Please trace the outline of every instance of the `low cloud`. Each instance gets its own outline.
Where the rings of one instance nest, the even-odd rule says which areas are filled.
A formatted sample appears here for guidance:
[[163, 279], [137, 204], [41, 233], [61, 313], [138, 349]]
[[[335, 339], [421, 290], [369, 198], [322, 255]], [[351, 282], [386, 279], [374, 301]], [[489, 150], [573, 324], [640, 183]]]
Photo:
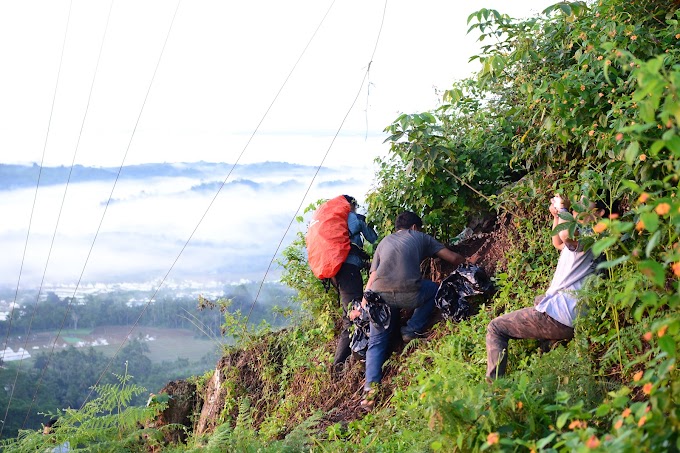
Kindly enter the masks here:
[[[163, 278], [172, 267], [169, 278], [180, 280], [236, 282], [243, 279], [261, 280], [270, 266], [267, 280], [278, 278], [281, 269], [271, 263], [305, 226], [292, 220], [309, 204], [321, 198], [329, 198], [342, 193], [350, 193], [359, 198], [369, 189], [369, 183], [358, 184], [355, 170], [346, 172], [351, 178], [341, 179], [338, 172], [322, 172], [308, 191], [314, 172], [308, 167], [292, 166], [287, 174], [284, 165], [262, 165], [258, 172], [249, 169], [250, 177], [228, 181], [215, 197], [223, 183], [198, 171], [195, 178], [186, 176], [193, 170], [184, 168], [173, 176], [124, 178], [118, 181], [110, 202], [112, 184], [110, 180], [81, 182], [40, 187], [36, 198], [35, 186], [1, 191], [0, 215], [7, 220], [0, 225], [0, 247], [4, 256], [0, 266], [0, 286], [16, 286], [21, 271], [22, 287], [38, 286], [44, 273], [46, 284], [75, 283], [82, 277], [82, 284], [92, 283], [143, 282]], [[60, 208], [59, 228], [53, 234]], [[30, 234], [26, 240], [32, 214]], [[35, 196], [35, 209], [31, 209]]]

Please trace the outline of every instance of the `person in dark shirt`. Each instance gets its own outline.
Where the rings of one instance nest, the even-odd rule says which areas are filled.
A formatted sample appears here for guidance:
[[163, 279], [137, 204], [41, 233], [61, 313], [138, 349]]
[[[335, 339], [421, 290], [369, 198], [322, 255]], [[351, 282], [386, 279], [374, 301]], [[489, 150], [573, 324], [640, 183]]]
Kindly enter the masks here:
[[[436, 256], [456, 266], [465, 262], [465, 257], [450, 250], [431, 236], [422, 232], [422, 220], [417, 214], [407, 211], [399, 214], [395, 222], [395, 232], [386, 237], [378, 244], [373, 258], [368, 282], [365, 289], [378, 293], [391, 309], [391, 321], [386, 329], [371, 322], [368, 347], [366, 354], [366, 377], [364, 387], [364, 397], [360, 405], [369, 411], [373, 406], [372, 396], [374, 385], [382, 381], [382, 367], [387, 358], [391, 333], [399, 324], [399, 310], [403, 308], [408, 309], [415, 309], [413, 315], [401, 330], [402, 339], [407, 342], [421, 335], [429, 320], [435, 305], [435, 297], [438, 287], [437, 283], [421, 278], [420, 265], [424, 258]], [[365, 306], [368, 302], [364, 297], [361, 304]], [[352, 312], [350, 316], [354, 318], [358, 313]]]

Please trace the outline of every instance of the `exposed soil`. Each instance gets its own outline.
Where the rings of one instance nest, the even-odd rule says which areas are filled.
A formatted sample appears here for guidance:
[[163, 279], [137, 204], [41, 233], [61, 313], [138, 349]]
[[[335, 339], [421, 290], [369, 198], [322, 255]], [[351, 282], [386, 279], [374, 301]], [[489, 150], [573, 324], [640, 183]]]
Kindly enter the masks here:
[[[291, 411], [290, 425], [284, 428], [284, 435], [317, 410], [322, 410], [324, 415], [318, 428], [322, 429], [335, 423], [346, 424], [366, 415], [360, 404], [364, 375], [364, 365], [362, 360], [353, 356], [345, 363], [345, 368], [338, 373], [331, 373], [330, 364], [318, 362], [318, 367], [327, 369], [327, 379], [310, 381], [309, 369], [300, 369], [292, 379], [288, 389], [269, 388], [265, 382], [270, 382], [274, 379], [262, 380], [262, 372], [275, 373], [284, 359], [274, 333], [246, 350], [237, 350], [221, 359], [211, 380], [207, 383], [197, 424], [193, 427], [197, 434], [213, 431], [217, 418], [226, 417], [235, 420], [240, 408], [231, 403], [239, 396], [248, 396], [254, 424], [257, 428], [263, 421], [270, 408], [286, 397], [297, 404], [297, 408]], [[497, 220], [481, 222], [472, 238], [449, 248], [472, 259], [491, 276], [506, 269], [507, 263], [505, 256], [516, 236], [515, 225], [508, 216], [502, 216]], [[421, 268], [425, 277], [440, 283], [454, 270], [452, 266], [438, 259], [424, 261]], [[398, 371], [395, 366], [387, 364], [384, 370], [383, 384], [377, 397], [378, 405], [386, 404], [393, 389], [393, 379]], [[393, 354], [410, 354], [417, 346], [405, 349], [397, 329], [393, 344]], [[335, 351], [335, 340], [327, 345], [328, 352]], [[402, 312], [402, 323], [410, 315], [406, 312]], [[313, 393], [309, 391], [310, 386], [317, 387]], [[435, 316], [432, 322], [437, 322], [440, 318]]]

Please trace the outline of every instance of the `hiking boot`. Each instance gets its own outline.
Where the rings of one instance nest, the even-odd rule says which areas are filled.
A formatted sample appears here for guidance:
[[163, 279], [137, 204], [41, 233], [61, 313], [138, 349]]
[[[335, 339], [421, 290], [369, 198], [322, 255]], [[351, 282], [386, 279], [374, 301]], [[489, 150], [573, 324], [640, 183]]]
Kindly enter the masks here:
[[401, 335], [403, 343], [406, 344], [415, 339], [422, 337], [422, 335], [415, 332], [409, 331], [406, 327], [402, 327], [400, 333], [401, 331]]
[[336, 381], [341, 379], [344, 373], [345, 369], [345, 364], [344, 362], [340, 362], [332, 365], [330, 371], [331, 376], [332, 380]]

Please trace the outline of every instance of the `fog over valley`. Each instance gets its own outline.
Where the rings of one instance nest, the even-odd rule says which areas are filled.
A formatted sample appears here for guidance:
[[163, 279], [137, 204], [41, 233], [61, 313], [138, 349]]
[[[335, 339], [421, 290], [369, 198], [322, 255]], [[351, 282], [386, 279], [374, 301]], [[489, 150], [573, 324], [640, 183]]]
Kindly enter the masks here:
[[286, 235], [287, 230], [302, 203], [302, 208], [319, 199], [349, 193], [361, 200], [370, 187], [372, 169], [340, 168], [321, 168], [316, 177], [318, 167], [276, 162], [252, 163], [234, 167], [230, 164], [198, 162], [177, 164], [145, 164], [122, 167], [114, 190], [118, 168], [74, 167], [67, 187], [70, 167], [47, 167], [0, 164], [0, 249], [4, 258], [0, 261], [0, 287], [15, 288], [20, 279], [22, 290], [38, 289], [44, 274], [43, 290], [75, 288], [80, 279], [80, 292], [125, 285], [150, 289], [157, 287], [179, 257], [164, 286], [219, 292], [222, 286], [241, 281], [277, 280], [281, 270], [275, 263], [265, 278], [265, 273], [282, 241], [280, 252], [305, 225], [294, 222]]

